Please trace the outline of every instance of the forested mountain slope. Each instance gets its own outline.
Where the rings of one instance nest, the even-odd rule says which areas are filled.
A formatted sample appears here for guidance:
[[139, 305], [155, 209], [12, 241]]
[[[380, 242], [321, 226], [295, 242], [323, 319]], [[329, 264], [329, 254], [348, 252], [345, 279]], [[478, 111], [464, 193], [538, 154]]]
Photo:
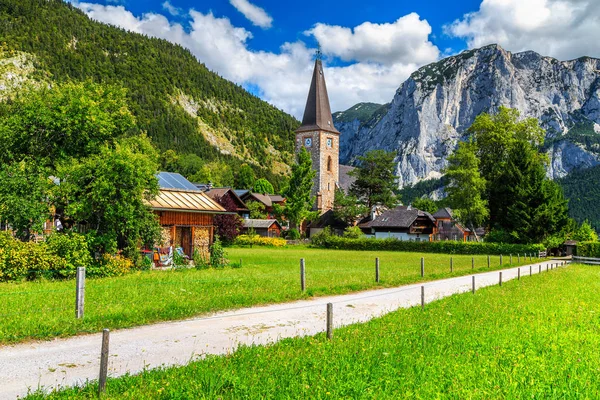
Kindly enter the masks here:
[[141, 129], [146, 131], [160, 150], [174, 149], [180, 154], [194, 153], [206, 161], [218, 161], [235, 168], [245, 162], [253, 166], [259, 176], [264, 176], [277, 183], [288, 170], [293, 156], [294, 130], [299, 124], [293, 117], [261, 100], [237, 85], [222, 78], [210, 71], [187, 50], [164, 40], [152, 38], [129, 32], [91, 20], [77, 8], [60, 0], [0, 0], [0, 39], [5, 57], [27, 57], [35, 71], [25, 71], [31, 79], [57, 82], [91, 80], [127, 88], [131, 107]]

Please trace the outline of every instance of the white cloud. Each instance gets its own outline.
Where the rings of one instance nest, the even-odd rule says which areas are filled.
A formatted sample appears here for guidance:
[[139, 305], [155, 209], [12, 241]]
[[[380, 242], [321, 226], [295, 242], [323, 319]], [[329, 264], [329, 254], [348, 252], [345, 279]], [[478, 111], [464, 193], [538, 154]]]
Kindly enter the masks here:
[[173, 16], [177, 16], [181, 14], [182, 13], [182, 9], [174, 6], [168, 1], [165, 1], [162, 5], [163, 9], [164, 9], [170, 14]]
[[247, 0], [230, 0], [231, 5], [232, 5], [249, 20], [256, 26], [266, 29], [271, 27], [273, 19], [264, 9], [255, 5], [251, 3]]
[[462, 18], [445, 27], [445, 32], [452, 36], [466, 39], [469, 47], [474, 48], [496, 42], [511, 51], [531, 50], [561, 59], [571, 59], [586, 55], [600, 57], [600, 41], [593, 39], [600, 36], [600, 1], [593, 0], [483, 0], [478, 11], [467, 14]]
[[[277, 52], [253, 51], [247, 47], [253, 35], [246, 29], [234, 26], [229, 19], [216, 17], [211, 12], [204, 14], [193, 10], [189, 11], [189, 26], [185, 28], [179, 23], [171, 23], [164, 15], [150, 13], [137, 17], [121, 6], [106, 6], [95, 4], [81, 3], [76, 5], [92, 18], [151, 36], [162, 38], [186, 47], [209, 68], [224, 77], [237, 83], [259, 87], [262, 98], [301, 119], [305, 104], [314, 63], [313, 58], [315, 51], [301, 41], [283, 44]], [[380, 57], [377, 63], [374, 58], [364, 57], [358, 62], [346, 66], [326, 67], [325, 71], [331, 103], [333, 110], [344, 110], [359, 102], [366, 101], [383, 103], [391, 101], [396, 90], [407, 77], [422, 64], [436, 59], [438, 53], [435, 47], [428, 56], [424, 50], [432, 46], [427, 40], [427, 30], [417, 23], [420, 35], [407, 35], [414, 42], [404, 45], [401, 56]], [[419, 54], [411, 58], [411, 50]], [[394, 52], [400, 50], [389, 48]]]
[[319, 23], [306, 33], [314, 36], [320, 44], [324, 53], [330, 55], [337, 56], [346, 61], [373, 62], [389, 65], [393, 65], [397, 63], [414, 63], [418, 64], [427, 63], [437, 59], [439, 55], [439, 49], [429, 41], [428, 37], [431, 33], [431, 27], [425, 20], [421, 20], [418, 14], [411, 13], [392, 23], [375, 24], [370, 22], [366, 22], [353, 28], [334, 26]]

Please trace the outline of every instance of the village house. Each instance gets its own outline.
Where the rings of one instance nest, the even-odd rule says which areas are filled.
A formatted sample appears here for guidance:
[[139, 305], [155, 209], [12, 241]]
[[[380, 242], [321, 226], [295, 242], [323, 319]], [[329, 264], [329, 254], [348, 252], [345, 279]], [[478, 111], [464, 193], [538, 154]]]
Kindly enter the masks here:
[[[433, 216], [435, 218], [437, 225], [437, 231], [432, 240], [441, 241], [451, 240], [456, 241], [476, 241], [476, 237], [471, 230], [463, 226], [457, 221], [455, 219], [451, 208], [446, 207], [438, 210]], [[484, 228], [477, 228], [477, 235], [480, 239], [484, 236], [485, 232]]]
[[436, 230], [436, 222], [432, 215], [426, 212], [406, 206], [399, 206], [395, 208], [384, 212], [370, 221], [358, 225], [364, 233], [377, 239], [392, 238], [400, 240], [425, 241], [431, 241], [432, 237]]
[[157, 176], [159, 183], [159, 192], [155, 199], [151, 200], [148, 204], [159, 218], [159, 222], [162, 230], [161, 241], [157, 246], [165, 248], [172, 246], [176, 249], [181, 249], [182, 253], [191, 258], [193, 257], [194, 251], [198, 251], [202, 256], [207, 257], [214, 237], [214, 228], [213, 219], [214, 215], [226, 213], [225, 209], [181, 175], [176, 173], [160, 172]]
[[280, 237], [282, 232], [282, 227], [277, 220], [273, 219], [251, 219], [247, 218], [249, 219], [244, 219], [243, 232], [244, 234], [248, 234], [252, 232], [260, 236], [267, 237]]
[[239, 193], [238, 195], [243, 202], [247, 203], [252, 201], [260, 203], [264, 206], [269, 219], [275, 219], [274, 206], [275, 205], [285, 206], [285, 200], [282, 196], [278, 195], [263, 194], [246, 191], [235, 191], [237, 195], [237, 193], [244, 192], [240, 195]]
[[237, 192], [230, 188], [209, 188], [203, 192], [209, 197], [215, 201], [219, 202], [223, 199], [227, 199], [226, 203], [231, 205], [229, 207], [225, 207], [229, 212], [233, 212], [237, 213], [240, 217], [245, 218], [249, 218], [249, 210], [244, 202], [236, 193]]

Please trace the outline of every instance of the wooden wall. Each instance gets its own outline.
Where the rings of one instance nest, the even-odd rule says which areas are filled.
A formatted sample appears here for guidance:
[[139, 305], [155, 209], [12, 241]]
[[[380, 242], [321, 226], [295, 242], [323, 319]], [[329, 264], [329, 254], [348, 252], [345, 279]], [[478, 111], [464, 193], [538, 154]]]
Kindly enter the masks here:
[[163, 226], [213, 226], [213, 214], [185, 212], [159, 211], [154, 211], [159, 215], [160, 225]]

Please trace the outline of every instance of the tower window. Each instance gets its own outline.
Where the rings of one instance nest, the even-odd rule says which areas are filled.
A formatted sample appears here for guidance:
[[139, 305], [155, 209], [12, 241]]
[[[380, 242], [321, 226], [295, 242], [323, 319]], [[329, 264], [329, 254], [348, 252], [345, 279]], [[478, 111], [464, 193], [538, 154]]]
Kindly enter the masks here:
[[327, 138], [327, 147], [332, 147], [332, 140], [331, 138]]
[[328, 191], [330, 191], [331, 190], [330, 185], [330, 183], [328, 183]]
[[331, 156], [328, 157], [327, 166], [327, 171], [330, 172], [332, 171], [332, 160]]

